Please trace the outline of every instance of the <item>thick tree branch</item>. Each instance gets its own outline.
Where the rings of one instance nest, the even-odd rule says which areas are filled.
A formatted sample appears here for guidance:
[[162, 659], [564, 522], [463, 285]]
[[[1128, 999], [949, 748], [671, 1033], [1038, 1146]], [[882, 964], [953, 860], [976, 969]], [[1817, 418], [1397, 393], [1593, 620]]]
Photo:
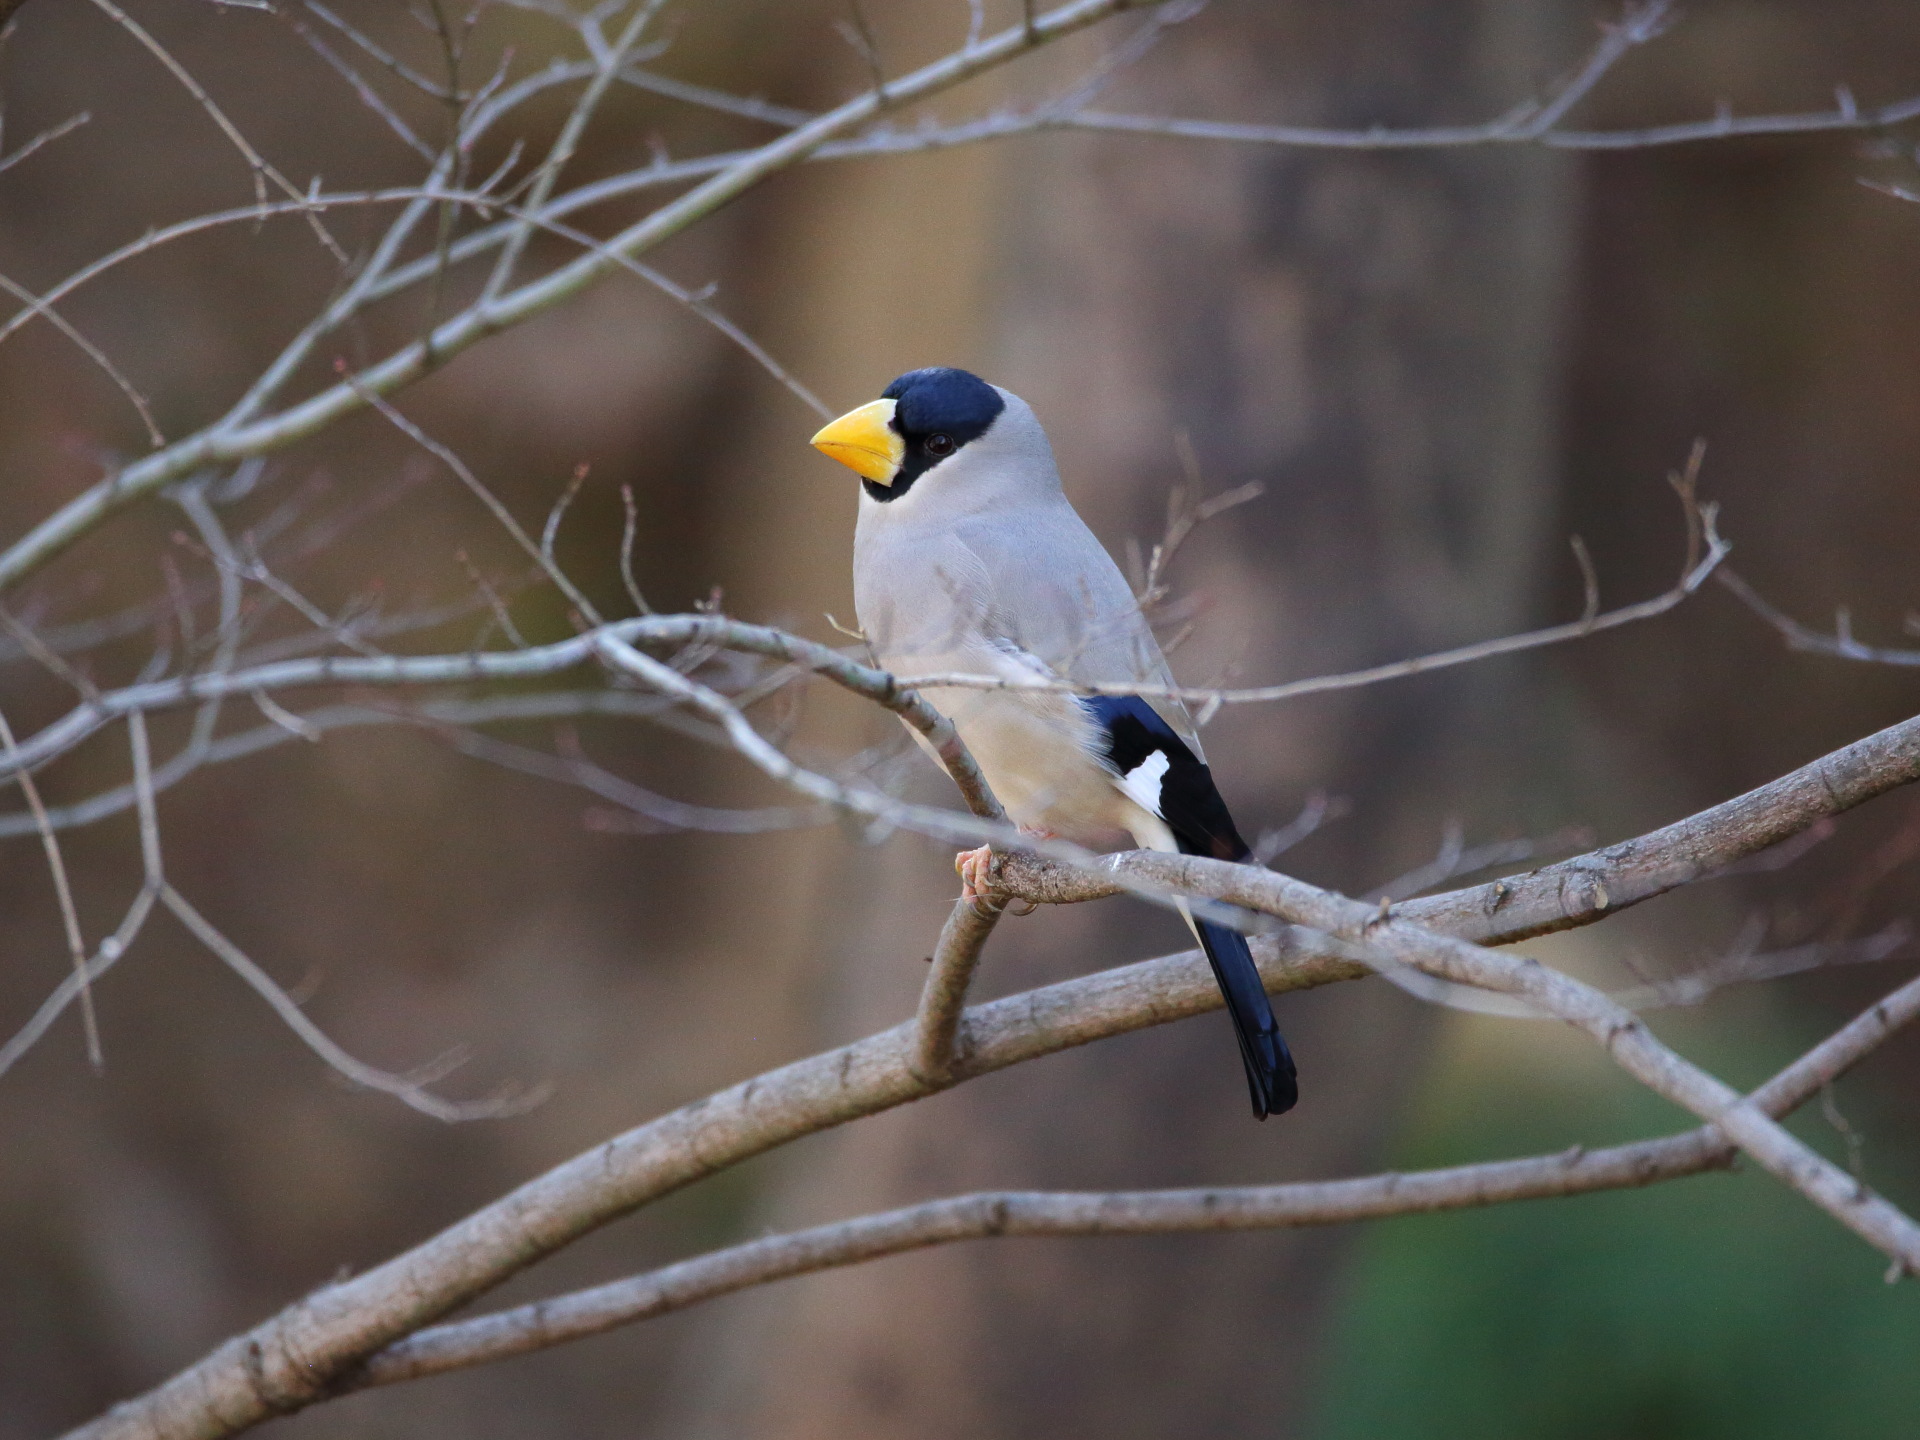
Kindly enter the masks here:
[[[222, 1347], [156, 1391], [126, 1403], [77, 1435], [208, 1440], [315, 1401], [365, 1359], [591, 1230], [645, 1203], [790, 1140], [932, 1094], [951, 1083], [1094, 1040], [1212, 1010], [1219, 992], [1198, 954], [1189, 951], [971, 1008], [961, 1019], [950, 1083], [931, 1079], [917, 1066], [924, 1037], [918, 1020], [744, 1082], [621, 1135], [545, 1174], [396, 1259], [317, 1293]], [[1780, 1132], [1767, 1116], [1658, 1045], [1635, 1018], [1592, 992], [1529, 961], [1495, 954], [1256, 867], [1135, 853], [1113, 862], [1142, 880], [1304, 920], [1252, 941], [1269, 989], [1281, 991], [1361, 977], [1377, 966], [1380, 953], [1458, 981], [1512, 991], [1594, 1032], [1635, 1076], [1719, 1125], [1740, 1146], [1906, 1259], [1908, 1221]], [[1666, 889], [1776, 842], [1785, 832], [1916, 778], [1920, 720], [1881, 733], [1759, 791], [1614, 851]], [[1402, 906], [1402, 911], [1491, 940], [1544, 928], [1528, 907], [1503, 921], [1486, 903], [1460, 905], [1460, 897], [1495, 894], [1492, 886]], [[1037, 900], [1081, 897], [1112, 880], [1013, 855], [1001, 865], [1007, 889]], [[1619, 906], [1562, 906], [1555, 923], [1591, 923]], [[1808, 779], [1825, 773], [1832, 788], [1822, 803], [1810, 794]]]
[[[1756, 1162], [1911, 1272], [1920, 1273], [1920, 1225], [1752, 1108], [1734, 1090], [1666, 1048], [1634, 1014], [1598, 991], [1527, 958], [1502, 954], [1414, 922], [1388, 906], [1374, 907], [1256, 867], [1190, 857], [1130, 852], [1122, 861], [1131, 878], [1196, 896], [1227, 902], [1312, 928], [1440, 979], [1512, 995], [1589, 1033], [1622, 1068], [1656, 1093], [1717, 1126]], [[1671, 865], [1654, 863], [1653, 874], [1671, 873]]]
[[[1482, 945], [1505, 944], [1584, 925], [1716, 872], [1876, 797], [1920, 779], [1920, 716], [1884, 729], [1745, 794], [1644, 835], [1518, 875], [1392, 906], [1391, 915]], [[1037, 903], [1072, 903], [1129, 891], [1129, 881], [1236, 903], [1242, 872], [1258, 885], [1258, 870], [1208, 861], [1190, 865], [1178, 858], [1136, 851], [1104, 857], [1096, 867], [1075, 867], [1023, 852], [1008, 855], [999, 866], [1001, 886], [1009, 896]]]
[[[505, 1359], [641, 1321], [754, 1286], [955, 1241], [1012, 1236], [1088, 1236], [1210, 1232], [1337, 1224], [1643, 1186], [1729, 1166], [1736, 1151], [1715, 1128], [1706, 1125], [1682, 1134], [1590, 1151], [1579, 1146], [1550, 1155], [1336, 1181], [1260, 1186], [1108, 1193], [988, 1192], [947, 1198], [784, 1235], [770, 1236], [627, 1279], [417, 1333], [372, 1357], [342, 1388], [384, 1385]], [[1775, 1076], [1749, 1098], [1754, 1107], [1777, 1119], [1806, 1102], [1920, 1014], [1919, 978], [1905, 984]]]
[[[161, 1386], [73, 1432], [73, 1439], [212, 1440], [322, 1399], [359, 1362], [603, 1224], [680, 1188], [794, 1139], [924, 1097], [945, 1087], [913, 1074], [920, 1027], [913, 1020], [864, 1040], [760, 1075], [615, 1137], [551, 1170], [390, 1262], [315, 1293], [227, 1343]], [[954, 1083], [1058, 1051], [1219, 1007], [1219, 990], [1198, 951], [1120, 968], [975, 1007], [964, 1018]], [[1327, 953], [1324, 941], [1302, 949], [1303, 936], [1291, 929], [1278, 936], [1256, 938], [1254, 951], [1270, 990], [1282, 991], [1359, 978], [1368, 967]]]
[[932, 1083], [943, 1083], [951, 1079], [957, 1057], [956, 1046], [968, 991], [986, 941], [1003, 912], [999, 903], [963, 899], [957, 899], [929, 959], [930, 971], [917, 1008], [918, 1041], [913, 1062], [914, 1073]]

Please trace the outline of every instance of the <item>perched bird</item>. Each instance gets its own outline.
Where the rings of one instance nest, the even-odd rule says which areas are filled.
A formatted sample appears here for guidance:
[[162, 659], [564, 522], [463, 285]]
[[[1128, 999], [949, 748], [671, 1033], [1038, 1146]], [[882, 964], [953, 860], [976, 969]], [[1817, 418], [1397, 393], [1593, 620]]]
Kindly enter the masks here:
[[[813, 436], [812, 445], [855, 471], [863, 482], [853, 560], [858, 621], [881, 664], [903, 679], [954, 672], [1110, 686], [1171, 687], [1169, 668], [1129, 585], [1066, 498], [1046, 434], [1025, 401], [963, 370], [942, 367], [901, 374], [878, 398], [831, 423]], [[1126, 694], [1086, 696], [1062, 688], [993, 690], [923, 686], [920, 693], [952, 721], [1012, 819], [1028, 834], [1103, 847], [1127, 837], [1138, 847], [1240, 861], [1250, 855], [1210, 774], [1188, 714], [1179, 701]], [[1211, 964], [1236, 1030], [1256, 1118], [1287, 1111], [1297, 1100], [1295, 1069], [1243, 934], [1194, 915], [1181, 906]], [[985, 848], [956, 860], [969, 896], [981, 888]]]

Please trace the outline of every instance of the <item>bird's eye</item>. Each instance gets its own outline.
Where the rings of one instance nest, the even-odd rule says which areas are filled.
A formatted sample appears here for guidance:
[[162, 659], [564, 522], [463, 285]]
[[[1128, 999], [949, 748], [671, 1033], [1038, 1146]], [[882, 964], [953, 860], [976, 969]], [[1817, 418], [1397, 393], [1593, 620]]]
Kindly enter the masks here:
[[935, 457], [944, 457], [951, 454], [956, 448], [953, 439], [944, 433], [937, 433], [927, 437], [924, 446], [927, 453]]

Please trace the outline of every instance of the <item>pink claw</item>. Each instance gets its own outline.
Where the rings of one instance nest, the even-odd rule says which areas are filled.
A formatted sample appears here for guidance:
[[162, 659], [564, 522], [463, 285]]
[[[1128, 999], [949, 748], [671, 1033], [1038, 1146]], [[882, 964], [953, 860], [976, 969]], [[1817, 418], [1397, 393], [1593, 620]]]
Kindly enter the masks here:
[[976, 849], [957, 854], [954, 865], [963, 882], [961, 899], [970, 904], [980, 904], [991, 899], [991, 873], [992, 853], [989, 846], [982, 846]]

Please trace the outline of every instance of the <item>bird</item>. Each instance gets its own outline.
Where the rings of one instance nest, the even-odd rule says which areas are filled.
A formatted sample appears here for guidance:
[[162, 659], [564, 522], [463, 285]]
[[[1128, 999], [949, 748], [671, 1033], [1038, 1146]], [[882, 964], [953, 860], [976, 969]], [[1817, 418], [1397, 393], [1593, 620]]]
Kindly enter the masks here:
[[[1028, 688], [914, 687], [952, 723], [1011, 819], [1028, 835], [1112, 849], [1125, 836], [1138, 848], [1240, 861], [1251, 856], [1216, 785], [1147, 618], [1115, 562], [1067, 499], [1048, 437], [1030, 405], [962, 368], [934, 367], [906, 371], [873, 400], [829, 423], [811, 438], [815, 449], [855, 471], [861, 483], [852, 568], [857, 618], [878, 663], [904, 682], [953, 672], [1001, 677]], [[1235, 1031], [1256, 1119], [1286, 1111], [1298, 1100], [1296, 1069], [1243, 933], [1193, 913], [1183, 900], [1179, 906], [1212, 967]], [[989, 850], [985, 846], [955, 859], [967, 899], [985, 891]], [[1075, 693], [1068, 685], [1099, 686], [1102, 694]]]

